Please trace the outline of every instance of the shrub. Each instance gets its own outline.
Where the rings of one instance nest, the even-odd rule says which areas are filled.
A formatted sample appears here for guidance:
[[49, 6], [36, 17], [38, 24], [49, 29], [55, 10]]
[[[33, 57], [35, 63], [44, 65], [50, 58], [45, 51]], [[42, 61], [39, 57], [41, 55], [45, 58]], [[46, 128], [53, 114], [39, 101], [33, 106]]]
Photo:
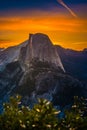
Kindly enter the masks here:
[[14, 97], [16, 98], [12, 97], [11, 96], [10, 101], [9, 103], [5, 103], [4, 106], [4, 111], [2, 115], [0, 117], [0, 130], [7, 130], [5, 129], [12, 130], [25, 130], [23, 129], [28, 130], [54, 130], [57, 126], [57, 124], [58, 120], [56, 116], [59, 112], [60, 111], [55, 110], [52, 105], [52, 103], [44, 99], [40, 99], [38, 100], [38, 104], [34, 105], [34, 106], [31, 110], [29, 107], [23, 106], [22, 106], [20, 101], [21, 99], [21, 97], [19, 96]]
[[74, 103], [71, 108], [71, 109], [65, 111], [65, 118], [61, 119], [58, 118], [58, 113], [59, 115], [60, 111], [58, 111], [54, 108], [53, 107], [52, 103], [48, 101], [45, 99], [38, 99], [38, 103], [34, 105], [34, 106], [31, 110], [29, 107], [21, 105], [21, 96], [16, 95], [18, 96], [14, 97], [11, 97], [9, 102], [4, 104], [4, 110], [2, 114], [1, 116], [0, 114], [0, 130], [87, 130], [87, 115], [86, 117], [87, 107], [86, 100], [83, 98], [81, 98], [75, 97]]

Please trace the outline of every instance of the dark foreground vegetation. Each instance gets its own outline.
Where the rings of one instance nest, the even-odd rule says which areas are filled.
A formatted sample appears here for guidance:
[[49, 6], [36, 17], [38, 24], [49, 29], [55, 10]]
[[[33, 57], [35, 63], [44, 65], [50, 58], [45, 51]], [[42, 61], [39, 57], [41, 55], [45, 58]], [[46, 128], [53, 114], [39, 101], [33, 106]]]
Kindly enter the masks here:
[[9, 103], [5, 103], [4, 106], [4, 111], [0, 116], [0, 130], [87, 130], [87, 113], [86, 100], [82, 98], [75, 97], [74, 102], [72, 106], [69, 110], [65, 110], [65, 117], [61, 119], [59, 117], [58, 119], [58, 115], [61, 113], [53, 107], [52, 103], [44, 99], [38, 99], [38, 103], [34, 105], [34, 106], [31, 110], [29, 107], [21, 105], [21, 97], [17, 95], [16, 97], [11, 97]]

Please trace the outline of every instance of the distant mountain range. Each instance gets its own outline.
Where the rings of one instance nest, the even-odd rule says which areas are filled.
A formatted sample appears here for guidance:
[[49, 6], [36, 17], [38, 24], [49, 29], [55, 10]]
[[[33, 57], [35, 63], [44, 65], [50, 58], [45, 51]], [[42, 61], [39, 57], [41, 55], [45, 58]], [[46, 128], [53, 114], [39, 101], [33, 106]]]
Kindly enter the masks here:
[[60, 46], [56, 46], [56, 47], [58, 51], [58, 53], [61, 59], [63, 65], [67, 73], [80, 80], [81, 81], [86, 82], [87, 84], [87, 49], [85, 49], [82, 51], [77, 51], [69, 49], [66, 49]]
[[0, 49], [0, 98], [1, 110], [2, 108], [2, 103], [7, 100], [10, 95], [19, 94], [23, 95], [23, 104], [30, 104], [31, 107], [34, 103], [35, 103], [37, 98], [46, 98], [51, 101], [53, 102], [54, 106], [59, 107], [57, 106], [63, 107], [70, 104], [73, 100], [73, 96], [82, 96], [86, 97], [87, 93], [87, 49], [86, 49], [82, 51], [76, 51], [62, 48], [61, 46], [54, 46], [47, 35], [39, 33], [35, 33], [37, 34], [30, 34], [29, 39], [26, 41], [17, 46], [6, 48], [8, 49]]

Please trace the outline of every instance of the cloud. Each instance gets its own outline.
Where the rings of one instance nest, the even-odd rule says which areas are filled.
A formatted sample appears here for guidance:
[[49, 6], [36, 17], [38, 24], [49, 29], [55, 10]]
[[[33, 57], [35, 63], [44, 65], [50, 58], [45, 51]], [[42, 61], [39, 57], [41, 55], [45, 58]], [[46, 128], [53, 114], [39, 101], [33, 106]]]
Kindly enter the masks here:
[[1, 45], [3, 43], [8, 43], [12, 41], [9, 39], [2, 39], [1, 37], [0, 41]]
[[61, 0], [57, 0], [58, 4], [59, 3], [68, 10], [73, 17], [77, 18], [77, 15], [70, 9], [72, 8], [70, 8]]
[[87, 45], [87, 41], [84, 41], [80, 42], [75, 42], [71, 44], [75, 45]]
[[[82, 41], [87, 40], [87, 34], [86, 36], [87, 28], [87, 19], [85, 18], [79, 18], [75, 19], [66, 15], [61, 8], [56, 8], [57, 6], [54, 9], [54, 6], [51, 10], [45, 11], [36, 10], [30, 11], [29, 10], [24, 12], [23, 14], [21, 11], [20, 16], [18, 13], [14, 13], [16, 14], [8, 17], [9, 16], [6, 16], [0, 17], [0, 40], [0, 47], [6, 47], [16, 45], [20, 43], [28, 38], [28, 34], [30, 33], [34, 33], [39, 32], [46, 33], [52, 39], [54, 43], [58, 43], [59, 40], [61, 40], [60, 45], [62, 45], [67, 48], [68, 47], [76, 49], [80, 49], [85, 47], [87, 45], [85, 44], [78, 45], [72, 44], [73, 42], [78, 43], [78, 41]], [[80, 9], [80, 5], [78, 5], [74, 8]], [[25, 14], [27, 15], [24, 15]]]

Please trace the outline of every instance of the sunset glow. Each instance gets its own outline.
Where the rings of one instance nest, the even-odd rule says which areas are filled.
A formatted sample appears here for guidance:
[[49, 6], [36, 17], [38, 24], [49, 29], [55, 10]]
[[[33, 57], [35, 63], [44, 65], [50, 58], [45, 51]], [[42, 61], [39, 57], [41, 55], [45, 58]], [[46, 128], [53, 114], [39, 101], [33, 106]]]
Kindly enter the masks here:
[[86, 37], [87, 31], [87, 18], [83, 17], [73, 18], [70, 14], [66, 14], [63, 12], [58, 12], [57, 9], [52, 9], [54, 10], [48, 11], [32, 10], [34, 11], [27, 10], [21, 13], [17, 14], [17, 11], [13, 16], [12, 13], [8, 16], [9, 15], [2, 15], [0, 18], [0, 47], [3, 48], [3, 47], [5, 48], [19, 44], [29, 38], [29, 33], [36, 33], [38, 32], [47, 34], [51, 39], [54, 44], [62, 45], [62, 46], [66, 48], [70, 48], [78, 50], [83, 50], [81, 49], [87, 48], [87, 35]]

